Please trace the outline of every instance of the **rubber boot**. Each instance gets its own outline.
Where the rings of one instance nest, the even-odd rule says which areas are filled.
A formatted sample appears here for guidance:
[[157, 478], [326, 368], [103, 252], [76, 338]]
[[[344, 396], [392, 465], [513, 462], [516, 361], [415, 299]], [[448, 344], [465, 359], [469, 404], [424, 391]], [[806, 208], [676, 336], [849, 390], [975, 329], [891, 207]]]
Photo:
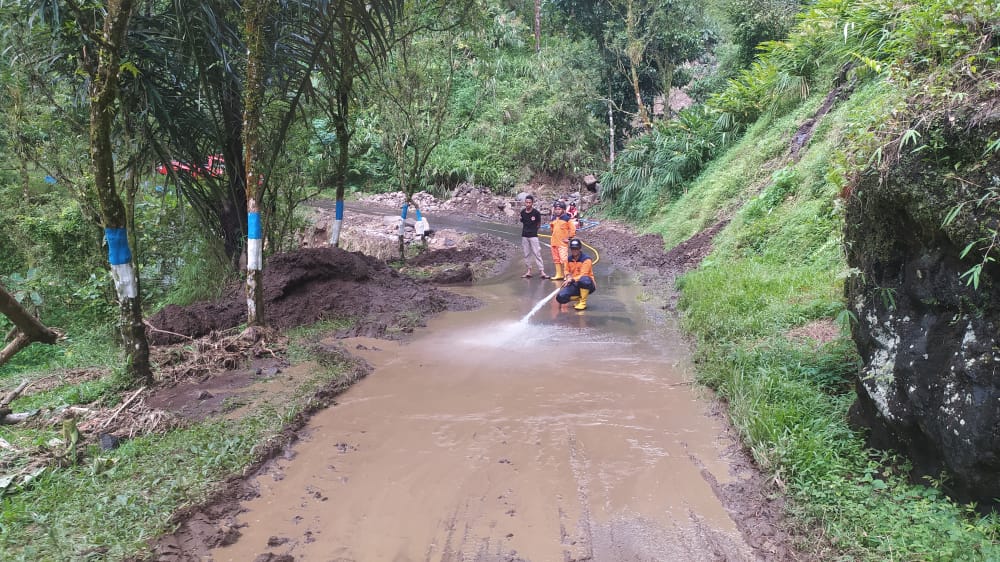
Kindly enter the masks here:
[[555, 275], [551, 279], [554, 281], [559, 281], [564, 279], [562, 271], [562, 264], [556, 262], [555, 267]]
[[585, 310], [587, 307], [587, 299], [591, 290], [580, 288], [580, 298], [578, 303], [573, 307], [577, 310]]

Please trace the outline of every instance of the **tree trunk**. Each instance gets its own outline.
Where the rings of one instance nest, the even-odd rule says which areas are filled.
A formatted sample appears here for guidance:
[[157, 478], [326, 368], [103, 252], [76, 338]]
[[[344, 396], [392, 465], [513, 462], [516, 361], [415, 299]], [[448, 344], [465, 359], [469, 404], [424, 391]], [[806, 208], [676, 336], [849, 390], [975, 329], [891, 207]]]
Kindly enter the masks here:
[[26, 119], [23, 96], [19, 78], [15, 76], [8, 88], [11, 100], [10, 121], [10, 131], [14, 146], [14, 152], [18, 159], [18, 167], [24, 205], [30, 204], [30, 179], [28, 167], [29, 155], [29, 148], [24, 138], [23, 126]]
[[610, 98], [610, 90], [609, 92], [608, 110], [609, 128], [609, 166], [613, 171], [616, 156], [615, 141], [615, 128], [613, 112], [613, 104]]
[[262, 183], [263, 175], [257, 171], [260, 157], [261, 132], [264, 90], [264, 26], [271, 0], [248, 0], [244, 3], [245, 23], [245, 39], [247, 47], [247, 65], [244, 98], [243, 141], [245, 157], [245, 185], [248, 217], [247, 224], [248, 231], [246, 297], [248, 309], [247, 323], [250, 328], [265, 326], [263, 291], [263, 227], [260, 210]]
[[[336, 198], [335, 217], [331, 231], [330, 244], [334, 247], [339, 247], [339, 237], [343, 221], [343, 216], [346, 179], [349, 163], [349, 144], [353, 132], [350, 127], [348, 121], [350, 114], [350, 93], [353, 88], [353, 78], [342, 75], [336, 102], [337, 114], [333, 120], [338, 143], [338, 154], [335, 172]], [[345, 67], [344, 72], [351, 71]]]
[[0, 284], [0, 313], [9, 319], [15, 326], [15, 338], [0, 351], [0, 366], [6, 362], [19, 351], [34, 342], [53, 344], [57, 341], [58, 334], [44, 325], [19, 304], [14, 297]]
[[133, 6], [132, 0], [109, 0], [106, 10], [101, 46], [97, 54], [96, 69], [91, 77], [90, 94], [90, 154], [94, 169], [94, 181], [109, 249], [109, 258], [121, 308], [121, 327], [128, 357], [127, 371], [134, 381], [149, 384], [153, 382], [149, 359], [148, 342], [143, 321], [139, 286], [128, 241], [126, 211], [116, 187], [111, 131], [118, 89], [119, 63]]
[[30, 179], [27, 158], [22, 155], [19, 164], [20, 177], [22, 186], [23, 200], [24, 205], [27, 206], [30, 202]]
[[227, 88], [220, 104], [225, 132], [225, 141], [223, 152], [226, 169], [226, 190], [222, 197], [216, 204], [221, 205], [219, 214], [224, 241], [226, 254], [236, 270], [241, 269], [240, 262], [245, 253], [247, 230], [247, 202], [244, 136], [244, 107], [243, 92], [236, 91], [237, 86], [233, 85]]
[[651, 122], [650, 122], [647, 110], [642, 100], [638, 75], [635, 62], [630, 62], [630, 74], [631, 82], [635, 95], [638, 111], [638, 117], [643, 127], [647, 129], [651, 129]]
[[401, 263], [405, 263], [405, 226], [409, 205], [409, 197], [404, 202], [401, 213], [401, 217], [398, 232], [398, 242], [399, 258]]
[[540, 27], [541, 23], [541, 0], [535, 0], [534, 9], [534, 32], [536, 53], [540, 52], [540, 43], [541, 31]]
[[672, 89], [673, 76], [675, 72], [676, 66], [669, 61], [669, 57], [664, 55], [656, 57], [655, 62], [660, 78], [660, 86], [664, 99], [664, 118], [669, 119], [673, 117], [670, 106], [670, 92]]

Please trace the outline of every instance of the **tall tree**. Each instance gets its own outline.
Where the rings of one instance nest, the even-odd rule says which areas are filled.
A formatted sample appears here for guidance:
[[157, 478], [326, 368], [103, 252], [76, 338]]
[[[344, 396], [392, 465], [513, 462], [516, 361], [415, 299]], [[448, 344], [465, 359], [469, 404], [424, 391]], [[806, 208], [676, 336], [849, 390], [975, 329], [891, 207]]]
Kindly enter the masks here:
[[642, 127], [647, 129], [651, 128], [651, 121], [640, 84], [640, 70], [644, 63], [648, 48], [652, 40], [653, 30], [649, 23], [653, 18], [656, 7], [650, 0], [608, 0], [618, 17], [606, 23], [606, 44], [610, 50], [617, 54], [621, 71], [625, 74], [632, 88], [637, 109], [637, 117]]
[[[134, 381], [147, 384], [152, 382], [152, 372], [150, 368], [148, 342], [142, 313], [139, 280], [135, 273], [127, 226], [126, 210], [116, 185], [112, 136], [112, 126], [115, 118], [121, 55], [124, 51], [126, 35], [133, 8], [133, 0], [110, 0], [103, 6], [88, 5], [86, 9], [71, 1], [70, 5], [77, 18], [76, 22], [83, 34], [94, 43], [80, 53], [80, 63], [90, 80], [88, 95], [90, 102], [90, 154], [93, 165], [95, 188], [108, 247], [110, 265], [121, 308], [121, 321], [123, 338], [128, 356], [128, 370]], [[103, 24], [98, 24], [99, 14], [103, 14]]]
[[350, 145], [355, 132], [353, 116], [359, 85], [369, 81], [375, 68], [384, 64], [397, 32], [396, 25], [403, 10], [404, 0], [346, 0], [335, 4], [332, 10], [318, 4], [312, 35], [324, 38], [320, 43], [322, 48], [316, 64], [319, 72], [318, 86], [314, 91], [319, 107], [327, 116], [333, 126], [337, 148], [333, 177], [336, 194], [336, 207], [333, 227], [330, 233], [330, 246], [337, 246], [340, 242], [340, 232], [344, 217], [344, 198], [348, 171], [350, 167]]
[[235, 270], [245, 249], [247, 226], [243, 133], [243, 102], [246, 49], [242, 30], [244, 12], [236, 2], [212, 1], [193, 4], [176, 0], [170, 3], [149, 5], [154, 9], [137, 16], [133, 26], [130, 59], [140, 72], [127, 77], [123, 85], [123, 101], [133, 114], [142, 115], [137, 133], [152, 159], [163, 164], [162, 168], [197, 215], [207, 240], [220, 242], [221, 256]]
[[535, 49], [536, 53], [541, 51], [541, 47], [540, 43], [541, 39], [541, 0], [535, 0], [534, 5], [534, 27]]
[[689, 0], [670, 0], [657, 4], [650, 20], [652, 35], [647, 50], [657, 75], [660, 91], [668, 102], [674, 82], [675, 72], [678, 66], [701, 55], [714, 39], [705, 20], [703, 3]]
[[263, 292], [263, 265], [262, 246], [263, 240], [259, 200], [262, 177], [260, 172], [261, 132], [264, 93], [265, 89], [264, 76], [264, 25], [271, 7], [271, 0], [245, 0], [245, 37], [247, 48], [246, 78], [245, 82], [243, 142], [245, 153], [245, 178], [248, 225], [246, 296], [248, 308], [247, 324], [251, 329], [264, 325]]
[[9, 102], [9, 111], [5, 112], [6, 124], [4, 131], [9, 138], [9, 145], [13, 150], [16, 158], [22, 192], [23, 202], [29, 205], [31, 197], [29, 186], [29, 179], [30, 145], [26, 128], [27, 117], [25, 108], [26, 102], [24, 94], [24, 83], [16, 76], [11, 76], [4, 85]]
[[395, 26], [403, 8], [403, 0], [347, 0], [337, 3], [332, 13], [318, 12], [313, 33], [322, 47], [317, 63], [320, 73], [319, 86], [315, 91], [319, 107], [324, 111], [333, 125], [338, 149], [334, 169], [334, 185], [336, 193], [335, 221], [331, 231], [330, 244], [337, 247], [343, 219], [346, 179], [350, 165], [349, 147], [355, 131], [352, 116], [359, 83], [369, 80], [373, 69], [385, 62], [396, 30]]
[[[454, 43], [449, 33], [439, 33], [405, 36], [395, 47], [387, 68], [380, 72], [378, 90], [383, 140], [396, 165], [397, 181], [406, 198], [404, 203], [398, 236], [400, 259], [404, 258], [404, 227], [409, 206], [414, 204], [412, 197], [420, 186], [425, 166], [430, 156], [443, 138], [445, 125], [448, 120], [450, 101], [456, 65]], [[420, 210], [415, 206], [420, 221]]]

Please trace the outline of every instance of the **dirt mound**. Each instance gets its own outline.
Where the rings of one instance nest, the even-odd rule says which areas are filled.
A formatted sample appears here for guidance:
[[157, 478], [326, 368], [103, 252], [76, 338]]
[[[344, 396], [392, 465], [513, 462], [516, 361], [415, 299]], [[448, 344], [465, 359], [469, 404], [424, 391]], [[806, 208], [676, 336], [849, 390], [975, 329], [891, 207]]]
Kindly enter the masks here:
[[665, 251], [663, 238], [654, 234], [639, 235], [630, 227], [610, 221], [601, 222], [597, 227], [577, 233], [579, 238], [602, 249], [602, 259], [606, 257], [616, 266], [634, 272], [647, 292], [662, 300], [659, 313], [652, 316], [662, 318], [662, 311], [675, 310], [678, 298], [675, 283], [677, 277], [697, 267], [712, 249], [713, 238], [728, 224], [729, 220], [722, 220], [676, 246], [669, 251]]
[[[473, 299], [444, 291], [401, 275], [377, 259], [355, 252], [326, 247], [304, 249], [273, 256], [266, 262], [264, 280], [264, 317], [269, 325], [278, 329], [285, 329], [333, 317], [352, 318], [355, 324], [339, 336], [355, 336], [391, 337], [395, 333], [412, 331], [414, 327], [423, 325], [423, 316], [447, 310], [469, 310], [479, 304]], [[238, 284], [229, 288], [224, 297], [218, 301], [197, 303], [184, 307], [173, 305], [166, 307], [148, 320], [155, 329], [150, 336], [154, 345], [177, 343], [215, 331], [233, 328], [246, 320], [246, 304], [243, 284]]]
[[609, 221], [601, 223], [598, 227], [578, 233], [578, 237], [603, 249], [610, 250], [605, 255], [619, 266], [627, 267], [633, 270], [673, 278], [698, 266], [711, 250], [715, 235], [727, 225], [729, 220], [723, 220], [702, 231], [676, 246], [669, 251], [665, 251], [663, 238], [654, 234], [638, 235], [629, 227]]
[[408, 265], [423, 267], [427, 266], [447, 264], [467, 264], [495, 260], [503, 261], [509, 258], [511, 244], [499, 237], [489, 234], [482, 234], [466, 238], [461, 245], [450, 247], [428, 250], [409, 260]]

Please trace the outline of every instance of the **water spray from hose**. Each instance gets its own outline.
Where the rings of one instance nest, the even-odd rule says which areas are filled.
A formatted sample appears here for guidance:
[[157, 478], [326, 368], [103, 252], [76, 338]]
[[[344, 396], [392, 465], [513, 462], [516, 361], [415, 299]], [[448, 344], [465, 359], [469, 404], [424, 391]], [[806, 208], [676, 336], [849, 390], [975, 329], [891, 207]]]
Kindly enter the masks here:
[[521, 324], [526, 324], [532, 315], [538, 311], [541, 307], [555, 296], [560, 291], [561, 287], [557, 287], [554, 291], [539, 301], [520, 321]]

